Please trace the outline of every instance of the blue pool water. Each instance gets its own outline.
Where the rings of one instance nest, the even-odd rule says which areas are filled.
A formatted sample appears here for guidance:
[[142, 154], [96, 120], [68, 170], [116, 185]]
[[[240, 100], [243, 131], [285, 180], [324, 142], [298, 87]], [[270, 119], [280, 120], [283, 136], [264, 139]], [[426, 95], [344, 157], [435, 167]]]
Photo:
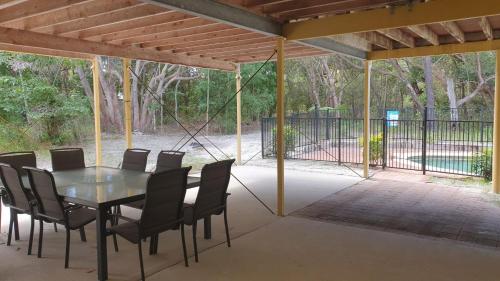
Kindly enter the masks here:
[[[473, 173], [472, 168], [472, 158], [465, 156], [426, 156], [426, 166], [428, 170], [433, 171], [457, 171], [467, 173]], [[406, 159], [421, 164], [422, 162], [421, 156], [411, 156]]]

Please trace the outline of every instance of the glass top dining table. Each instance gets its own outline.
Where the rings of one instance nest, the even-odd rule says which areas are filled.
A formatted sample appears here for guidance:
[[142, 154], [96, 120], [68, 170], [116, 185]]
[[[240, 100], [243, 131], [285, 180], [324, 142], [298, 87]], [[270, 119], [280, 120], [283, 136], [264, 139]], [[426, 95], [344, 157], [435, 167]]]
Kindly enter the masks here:
[[[93, 166], [80, 169], [52, 172], [56, 186], [59, 195], [63, 196], [65, 201], [84, 205], [90, 207], [97, 208], [100, 204], [109, 205], [116, 205], [130, 202], [144, 198], [146, 190], [147, 181], [150, 173], [102, 166], [97, 167]], [[200, 177], [188, 176], [187, 188], [191, 188], [199, 186], [200, 182]], [[29, 183], [27, 177], [23, 177], [24, 186], [29, 187]]]
[[[53, 172], [54, 179], [58, 193], [65, 201], [96, 209], [97, 213], [96, 218], [97, 262], [97, 280], [107, 280], [108, 276], [107, 257], [107, 243], [106, 238], [109, 234], [106, 228], [106, 224], [109, 218], [108, 212], [111, 207], [131, 202], [145, 198], [146, 187], [148, 178], [151, 173], [99, 166], [98, 167], [93, 166], [80, 169]], [[200, 185], [200, 177], [188, 176], [187, 188], [192, 188]], [[209, 239], [211, 230], [211, 222], [209, 217], [205, 219], [205, 238]], [[29, 182], [26, 176], [22, 178], [25, 187], [29, 188]]]

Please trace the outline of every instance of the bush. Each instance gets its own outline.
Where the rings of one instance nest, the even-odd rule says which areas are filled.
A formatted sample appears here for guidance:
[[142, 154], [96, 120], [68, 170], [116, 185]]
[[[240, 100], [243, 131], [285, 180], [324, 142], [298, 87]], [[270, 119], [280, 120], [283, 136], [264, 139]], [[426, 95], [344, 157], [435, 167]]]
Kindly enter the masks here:
[[475, 154], [472, 159], [472, 172], [473, 172], [485, 178], [486, 180], [491, 181], [492, 179], [492, 149], [484, 149], [483, 151]]
[[[370, 137], [369, 146], [370, 151], [369, 156], [371, 162], [380, 160], [383, 156], [383, 135], [381, 134], [376, 134], [378, 135], [373, 135]], [[363, 138], [360, 138], [360, 142], [362, 148], [363, 146]]]
[[[287, 157], [289, 152], [294, 151], [295, 149], [296, 137], [299, 133], [289, 125], [285, 125], [287, 126], [284, 126], [284, 131], [285, 151], [285, 157]], [[272, 132], [273, 140], [273, 152], [276, 153], [276, 128], [273, 128]]]

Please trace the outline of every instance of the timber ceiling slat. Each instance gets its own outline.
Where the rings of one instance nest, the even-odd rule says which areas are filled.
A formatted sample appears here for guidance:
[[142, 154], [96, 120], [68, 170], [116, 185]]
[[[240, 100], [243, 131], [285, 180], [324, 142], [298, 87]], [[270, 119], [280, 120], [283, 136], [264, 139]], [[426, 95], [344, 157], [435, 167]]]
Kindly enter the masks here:
[[127, 38], [118, 38], [121, 40], [121, 44], [128, 45], [137, 44], [141, 44], [165, 38], [165, 36], [169, 36], [172, 32], [172, 30], [180, 31], [181, 30], [189, 30], [191, 29], [196, 30], [197, 27], [201, 27], [209, 25], [220, 25], [219, 23], [215, 23], [211, 21], [199, 18], [193, 18], [189, 19], [148, 27], [144, 27], [142, 34], [137, 33], [133, 34], [128, 34]]
[[167, 50], [178, 49], [195, 46], [200, 47], [210, 46], [211, 45], [222, 42], [242, 42], [246, 40], [255, 39], [266, 38], [264, 36], [239, 29], [233, 29], [223, 32], [215, 32], [211, 34], [201, 34], [195, 35], [200, 38], [206, 38], [201, 40], [187, 39], [179, 38], [178, 40], [170, 39], [163, 41], [163, 45], [157, 46], [155, 47], [159, 50]]
[[192, 17], [192, 16], [172, 11], [168, 11], [153, 15], [151, 15], [139, 18], [131, 19], [117, 23], [114, 23], [103, 26], [94, 27], [80, 32], [80, 38], [87, 39], [93, 41], [99, 41], [108, 42], [114, 40], [115, 37], [121, 36], [121, 34], [125, 34], [130, 31], [136, 30], [144, 27], [167, 23], [187, 19]]
[[[252, 36], [252, 38], [262, 37], [261, 35], [252, 33], [245, 30], [240, 29], [228, 26], [219, 26], [215, 25], [213, 26], [206, 26], [193, 30], [187, 30], [173, 31], [171, 35], [166, 38], [142, 44], [139, 46], [146, 48], [156, 48], [165, 49], [197, 45], [196, 46], [212, 44], [215, 42], [221, 42], [218, 40], [226, 40], [240, 36]], [[211, 31], [208, 31], [210, 27]]]
[[[164, 9], [142, 3], [102, 13], [88, 17], [81, 18], [68, 23], [61, 23], [46, 28], [50, 33], [74, 38], [78, 38], [80, 33], [78, 32], [88, 29], [95, 28], [123, 22], [128, 20], [140, 18], [164, 12]], [[44, 30], [40, 31], [44, 33]]]
[[213, 41], [212, 40], [212, 44], [203, 45], [195, 44], [187, 45], [183, 48], [178, 47], [172, 48], [177, 52], [187, 52], [195, 54], [202, 53], [208, 50], [212, 51], [229, 49], [232, 48], [241, 48], [241, 46], [249, 47], [253, 46], [257, 46], [261, 44], [276, 44], [276, 38], [263, 38], [256, 38], [244, 40], [227, 42]]
[[15, 20], [3, 25], [5, 27], [21, 29], [44, 32], [42, 28], [52, 25], [64, 23], [79, 19], [114, 10], [131, 6], [137, 4], [137, 1], [133, 0], [117, 0], [111, 1], [93, 0], [93, 2], [84, 3], [81, 5], [70, 6], [54, 11], [49, 14], [42, 16], [33, 16], [19, 20]]
[[61, 9], [76, 5], [87, 3], [94, 0], [32, 0], [30, 1], [26, 1], [0, 10], [0, 23], [6, 23], [10, 21], [23, 19], [24, 18], [40, 15]]

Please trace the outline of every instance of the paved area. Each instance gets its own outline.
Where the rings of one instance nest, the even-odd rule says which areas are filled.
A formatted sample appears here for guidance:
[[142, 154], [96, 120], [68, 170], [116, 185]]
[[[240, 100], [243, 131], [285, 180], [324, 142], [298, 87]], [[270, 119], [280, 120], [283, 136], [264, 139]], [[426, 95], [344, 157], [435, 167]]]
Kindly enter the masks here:
[[483, 192], [478, 189], [448, 186], [439, 184], [421, 182], [421, 177], [411, 179], [412, 175], [407, 175], [408, 180], [404, 181], [404, 176], [399, 176], [400, 180], [390, 180], [385, 177], [366, 180], [329, 196], [307, 207], [293, 213], [294, 216], [309, 218], [325, 221], [346, 223], [369, 226], [391, 231], [402, 231], [422, 235], [449, 239], [474, 243], [486, 246], [500, 247], [500, 200], [498, 196]]

